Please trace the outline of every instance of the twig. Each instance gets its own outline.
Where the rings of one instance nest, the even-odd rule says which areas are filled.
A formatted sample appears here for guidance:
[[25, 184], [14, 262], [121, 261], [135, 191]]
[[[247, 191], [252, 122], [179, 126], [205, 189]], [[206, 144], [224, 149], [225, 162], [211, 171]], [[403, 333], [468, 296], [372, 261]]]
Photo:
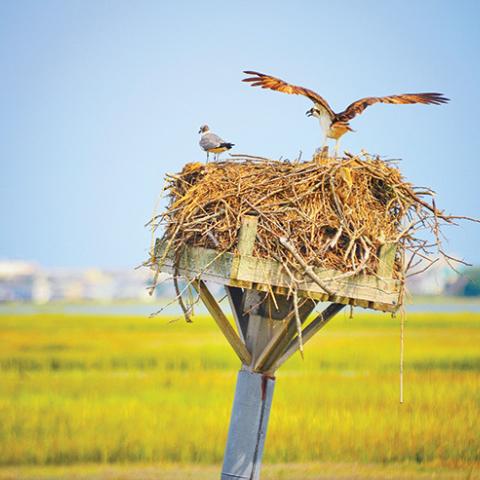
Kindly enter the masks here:
[[285, 237], [279, 237], [279, 241], [281, 245], [285, 247], [294, 257], [303, 268], [305, 273], [321, 288], [330, 295], [334, 295], [332, 291], [327, 287], [323, 283], [314, 272], [312, 267], [307, 264]]

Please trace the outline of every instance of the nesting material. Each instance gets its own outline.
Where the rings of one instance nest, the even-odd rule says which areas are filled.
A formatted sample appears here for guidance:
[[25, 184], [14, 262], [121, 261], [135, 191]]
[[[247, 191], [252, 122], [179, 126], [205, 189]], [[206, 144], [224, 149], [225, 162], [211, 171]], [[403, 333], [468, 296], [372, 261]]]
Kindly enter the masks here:
[[[431, 249], [441, 252], [439, 233], [441, 223], [453, 223], [456, 217], [448, 216], [436, 208], [433, 198], [434, 192], [427, 188], [418, 188], [406, 181], [395, 163], [364, 154], [340, 159], [317, 155], [307, 162], [276, 161], [262, 158], [242, 156], [218, 163], [190, 163], [177, 175], [167, 175], [165, 189], [169, 198], [169, 204], [165, 211], [151, 220], [154, 227], [163, 227], [163, 237], [171, 251], [179, 255], [185, 246], [200, 247], [236, 254], [239, 231], [245, 216], [253, 215], [259, 218], [253, 256], [280, 262], [292, 279], [291, 289], [295, 291], [295, 279], [298, 272], [304, 272], [308, 269], [328, 269], [352, 275], [364, 274], [377, 275], [382, 246], [394, 244], [396, 249], [393, 265], [393, 277], [403, 283], [407, 271], [424, 258], [427, 267], [432, 261]], [[151, 266], [159, 260], [152, 251]], [[427, 230], [431, 235], [422, 235], [421, 230]]]

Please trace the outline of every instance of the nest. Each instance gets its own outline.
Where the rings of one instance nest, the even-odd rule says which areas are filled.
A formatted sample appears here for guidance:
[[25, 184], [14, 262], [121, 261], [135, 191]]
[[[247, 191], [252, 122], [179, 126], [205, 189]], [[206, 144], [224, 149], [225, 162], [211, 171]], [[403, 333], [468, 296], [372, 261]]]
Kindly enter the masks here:
[[[177, 175], [167, 175], [165, 189], [169, 198], [169, 204], [165, 211], [150, 221], [154, 228], [163, 227], [163, 236], [175, 252], [180, 252], [185, 245], [209, 248], [224, 252], [236, 253], [238, 235], [244, 215], [257, 215], [258, 227], [253, 256], [281, 262], [288, 271], [305, 271], [306, 267], [330, 269], [354, 275], [362, 273], [375, 275], [378, 265], [380, 248], [386, 244], [393, 243], [397, 245], [393, 276], [403, 283], [408, 272], [417, 267], [422, 271], [434, 262], [440, 253], [450, 260], [443, 252], [440, 240], [440, 227], [461, 217], [448, 216], [436, 208], [433, 191], [427, 188], [417, 188], [405, 180], [395, 162], [382, 160], [363, 154], [337, 159], [317, 154], [308, 162], [276, 161], [262, 158], [243, 156], [217, 163], [190, 163]], [[151, 265], [158, 261], [152, 251]]]

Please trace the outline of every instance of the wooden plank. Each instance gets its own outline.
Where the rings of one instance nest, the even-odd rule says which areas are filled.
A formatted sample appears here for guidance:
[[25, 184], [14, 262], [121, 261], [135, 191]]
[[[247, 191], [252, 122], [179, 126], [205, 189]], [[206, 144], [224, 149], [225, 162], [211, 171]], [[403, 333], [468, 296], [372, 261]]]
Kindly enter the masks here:
[[[180, 271], [188, 273], [190, 277], [197, 273], [207, 274], [213, 277], [222, 277], [227, 281], [234, 259], [234, 255], [228, 252], [220, 254], [216, 250], [197, 247], [185, 246], [178, 265]], [[335, 295], [352, 297], [351, 292], [363, 288], [369, 291], [380, 291], [380, 294], [369, 295], [365, 300], [374, 301], [379, 296], [393, 294], [397, 294], [399, 284], [397, 280], [386, 278], [382, 280], [373, 276], [359, 275], [351, 277], [336, 279], [336, 277], [342, 277], [343, 273], [333, 270], [315, 269], [316, 274], [321, 280], [329, 279], [328, 283], [340, 288], [341, 292], [336, 290]], [[288, 276], [281, 271], [281, 266], [278, 262], [245, 255], [236, 259], [239, 263], [239, 272], [235, 280], [242, 281], [247, 285], [252, 282], [280, 286], [288, 286], [290, 280]], [[300, 289], [325, 294], [314, 282], [310, 281], [309, 277], [305, 276], [305, 281], [300, 283]], [[173, 259], [169, 254], [165, 260], [165, 267], [173, 267]], [[158, 254], [162, 254], [163, 250], [159, 249]]]
[[[183, 247], [177, 267], [179, 275], [191, 278], [201, 275], [203, 278], [227, 284], [226, 280], [231, 276], [232, 264], [234, 256], [231, 252], [220, 253], [213, 249], [209, 249], [198, 247], [192, 247], [187, 245]], [[168, 273], [173, 273], [174, 269], [174, 253], [170, 251], [161, 266], [161, 270]], [[164, 241], [158, 246], [155, 254], [157, 258], [162, 257], [166, 246]]]
[[258, 216], [247, 215], [242, 218], [242, 224], [239, 233], [237, 245], [237, 250], [239, 255], [252, 255], [257, 232], [258, 220]]
[[[210, 280], [221, 284], [244, 288], [254, 288], [264, 291], [268, 291], [273, 288], [276, 293], [287, 294], [290, 280], [281, 270], [281, 265], [277, 262], [245, 255], [237, 256], [227, 252], [220, 254], [217, 250], [185, 246], [179, 261], [178, 274], [189, 278], [200, 277], [204, 280]], [[400, 281], [390, 278], [378, 278], [374, 276], [361, 275], [345, 278], [335, 278], [343, 275], [340, 271], [315, 269], [316, 275], [330, 286], [335, 295], [330, 297], [314, 282], [307, 277], [299, 286], [298, 296], [308, 296], [318, 300], [339, 303], [351, 304], [353, 298], [353, 304], [385, 311], [394, 311], [398, 310]], [[161, 268], [162, 272], [174, 273], [174, 267], [173, 252], [169, 252]], [[160, 259], [166, 242], [158, 242], [156, 248], [156, 256]]]
[[284, 321], [286, 317], [292, 310], [292, 302], [291, 297], [275, 293], [272, 289], [269, 293], [274, 295], [268, 295], [264, 302], [260, 306], [259, 313], [263, 316], [275, 320]]
[[[361, 275], [345, 278], [342, 273], [331, 270], [315, 269], [316, 275], [328, 285], [335, 295], [382, 303], [393, 304], [398, 301], [398, 281], [391, 279], [382, 280], [373, 276]], [[243, 255], [239, 260], [239, 266], [236, 280], [248, 281], [258, 283], [289, 287], [290, 279], [281, 269], [281, 265], [277, 262]], [[304, 281], [299, 283], [299, 290], [325, 294], [321, 288], [306, 275]]]
[[380, 249], [378, 257], [379, 259], [379, 263], [377, 271], [377, 275], [383, 278], [392, 278], [395, 259], [397, 249], [397, 245], [394, 243], [385, 243]]
[[[293, 306], [291, 303], [291, 310], [285, 318], [282, 326], [276, 332], [255, 363], [254, 368], [255, 371], [268, 372], [280, 353], [283, 351], [297, 331], [297, 328]], [[298, 303], [300, 303], [299, 310], [299, 315], [301, 321], [303, 324], [317, 303], [309, 299], [304, 299]], [[294, 302], [292, 298], [290, 302]]]
[[206, 285], [202, 280], [194, 280], [192, 284], [199, 294], [201, 299], [224, 335], [241, 361], [245, 365], [250, 365], [252, 358], [244, 343], [241, 340], [230, 323]]
[[[396, 312], [398, 309], [398, 303], [388, 303], [374, 302], [352, 298], [339, 296], [329, 296], [325, 294], [309, 291], [298, 290], [298, 297], [307, 297], [311, 299], [323, 302], [327, 302], [338, 303], [372, 309], [384, 312]], [[255, 289], [267, 292], [273, 287], [266, 284], [255, 284]], [[274, 287], [274, 291], [279, 294], [288, 295], [289, 291], [288, 287]], [[251, 289], [251, 283], [249, 287], [246, 287], [245, 282], [230, 280], [229, 285], [237, 285]]]
[[225, 287], [231, 308], [233, 316], [237, 326], [237, 330], [243, 342], [245, 343], [246, 336], [248, 324], [248, 314], [243, 313], [243, 303], [244, 293], [243, 289], [235, 286], [225, 285]]
[[335, 295], [330, 289], [316, 274], [313, 267], [307, 264], [300, 254], [296, 250], [294, 246], [289, 242], [286, 237], [280, 237], [279, 240], [280, 244], [288, 250], [294, 257], [298, 263], [302, 266], [304, 275], [308, 275], [321, 289], [323, 291], [330, 295]]
[[[302, 332], [302, 343], [304, 345], [330, 320], [340, 311], [346, 306], [344, 304], [332, 303], [315, 318]], [[299, 348], [299, 342], [298, 337], [289, 343], [285, 351], [274, 363], [271, 370], [275, 371], [293, 355]]]
[[270, 340], [274, 333], [274, 324], [277, 322], [265, 317], [259, 313], [261, 304], [263, 302], [265, 295], [261, 292], [257, 290], [245, 290], [243, 310], [248, 316], [248, 325], [246, 339], [246, 346], [252, 356], [252, 362], [250, 366], [252, 367], [256, 360]]

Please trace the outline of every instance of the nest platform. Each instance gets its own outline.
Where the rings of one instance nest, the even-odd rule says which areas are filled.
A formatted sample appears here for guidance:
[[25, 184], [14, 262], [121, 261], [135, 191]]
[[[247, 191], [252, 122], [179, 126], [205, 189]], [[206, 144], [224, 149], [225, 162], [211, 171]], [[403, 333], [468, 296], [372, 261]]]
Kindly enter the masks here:
[[[224, 252], [213, 249], [185, 245], [180, 254], [168, 249], [168, 239], [157, 239], [154, 254], [157, 261], [154, 267], [163, 272], [182, 277], [189, 281], [196, 279], [214, 282], [218, 284], [261, 291], [276, 295], [288, 296], [291, 291], [292, 281], [289, 275], [285, 273], [283, 264], [274, 260], [253, 256], [258, 226], [258, 217], [251, 215], [243, 216], [237, 244], [236, 253]], [[351, 275], [332, 269], [313, 268], [310, 274], [297, 272], [295, 277], [296, 290], [299, 297], [304, 297], [323, 302], [331, 302], [389, 312], [395, 312], [401, 303], [402, 286], [400, 280], [393, 277], [395, 256], [397, 247], [395, 244], [387, 244], [379, 248], [378, 257], [378, 266], [375, 275], [362, 273]]]
[[[223, 162], [186, 164], [181, 173], [167, 176], [166, 188], [170, 202], [165, 212], [153, 218], [154, 226], [164, 226], [164, 236], [156, 241], [149, 264], [154, 270], [171, 273], [176, 278], [209, 280], [227, 286], [262, 291], [272, 295], [296, 296], [389, 312], [395, 311], [402, 305], [406, 250], [421, 252], [422, 242], [413, 235], [412, 225], [428, 223], [432, 213], [430, 205], [420, 197], [413, 186], [405, 181], [396, 166], [367, 155], [346, 157], [341, 159], [317, 155], [309, 162], [276, 161], [251, 157], [243, 157]], [[421, 195], [431, 195], [424, 188]]]

